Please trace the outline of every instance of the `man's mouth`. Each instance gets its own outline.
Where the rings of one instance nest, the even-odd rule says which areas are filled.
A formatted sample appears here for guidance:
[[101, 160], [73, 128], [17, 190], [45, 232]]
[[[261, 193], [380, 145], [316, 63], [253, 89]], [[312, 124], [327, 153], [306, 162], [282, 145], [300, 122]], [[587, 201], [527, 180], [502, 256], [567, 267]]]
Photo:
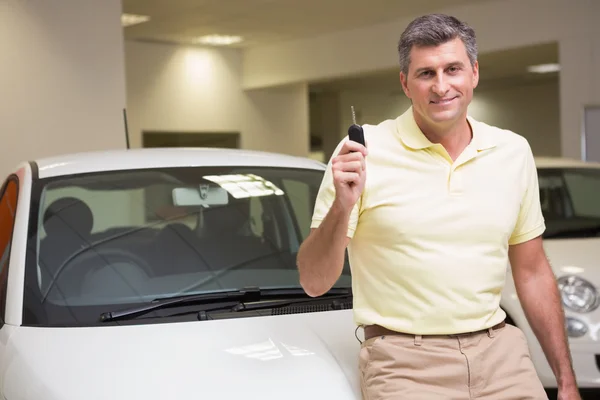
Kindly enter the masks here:
[[430, 104], [443, 105], [448, 104], [453, 101], [457, 97], [450, 97], [452, 98], [447, 98], [435, 100], [432, 100], [431, 99]]

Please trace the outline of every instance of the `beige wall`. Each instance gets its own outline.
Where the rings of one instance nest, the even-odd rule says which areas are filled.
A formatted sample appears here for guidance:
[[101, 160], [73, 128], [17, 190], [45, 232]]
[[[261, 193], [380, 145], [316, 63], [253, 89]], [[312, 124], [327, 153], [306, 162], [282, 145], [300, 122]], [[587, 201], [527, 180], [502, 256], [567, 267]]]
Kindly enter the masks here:
[[240, 50], [206, 48], [195, 46], [188, 47], [154, 43], [126, 42], [126, 60], [129, 127], [132, 147], [140, 147], [142, 132], [150, 130], [185, 132], [241, 132], [241, 148], [285, 153], [306, 156], [309, 150], [308, 131], [308, 96], [306, 84], [292, 85], [270, 89], [245, 91], [241, 88], [242, 70], [242, 54]]
[[470, 111], [473, 117], [492, 125], [511, 130], [527, 138], [535, 155], [542, 156], [560, 156], [561, 150], [559, 95], [559, 83], [556, 79], [537, 83], [531, 83], [517, 87], [490, 89], [476, 92]]
[[0, 109], [0, 135], [2, 146], [0, 161], [0, 172], [3, 176], [23, 160], [69, 152], [125, 147], [125, 140], [122, 110], [125, 106], [125, 84], [122, 33], [120, 22], [121, 5], [119, 0], [52, 2], [44, 0], [3, 0], [0, 4], [0, 85], [3, 105]]
[[310, 145], [309, 138], [309, 108], [308, 87], [305, 83], [277, 88], [252, 90], [243, 92], [244, 100], [242, 127], [242, 146], [247, 149], [277, 152], [304, 157], [309, 156]]
[[[594, 0], [589, 0], [585, 15], [578, 15], [578, 19], [571, 20], [567, 13], [564, 17], [563, 22], [570, 31], [564, 32], [559, 43], [559, 57], [561, 65], [560, 96], [560, 110], [562, 139], [561, 146], [564, 154], [579, 156], [582, 152], [581, 138], [583, 129], [583, 117], [584, 105], [600, 105], [600, 26], [597, 21], [600, 14], [600, 1]], [[590, 159], [600, 159], [600, 147], [596, 146], [588, 149], [588, 155]], [[575, 3], [581, 3], [585, 0], [579, 0]], [[600, 135], [600, 132], [595, 132], [594, 135]], [[565, 31], [565, 27], [561, 27], [561, 31]]]
[[199, 131], [231, 132], [241, 130], [243, 99], [240, 91], [242, 54], [238, 51], [225, 49], [214, 50], [197, 47], [182, 47], [164, 44], [133, 42], [125, 41], [127, 89], [127, 106], [129, 127], [132, 147], [140, 147], [142, 130], [150, 130], [188, 132]]

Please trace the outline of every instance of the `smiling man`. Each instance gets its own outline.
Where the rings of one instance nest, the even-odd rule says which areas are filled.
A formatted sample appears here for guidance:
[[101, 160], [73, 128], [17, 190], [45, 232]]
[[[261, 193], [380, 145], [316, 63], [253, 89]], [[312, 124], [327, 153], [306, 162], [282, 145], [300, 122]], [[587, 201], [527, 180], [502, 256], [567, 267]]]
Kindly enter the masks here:
[[516, 133], [477, 121], [467, 111], [480, 76], [474, 30], [454, 17], [444, 15], [426, 15], [411, 22], [402, 35], [398, 46], [401, 85], [413, 105], [396, 119], [363, 126], [367, 147], [345, 139], [339, 144], [327, 168], [316, 203], [309, 237], [303, 242], [297, 259], [301, 285], [312, 296], [320, 296], [332, 287], [341, 274], [346, 248], [352, 268], [355, 322], [364, 328], [365, 337], [358, 360], [364, 399], [500, 399], [504, 400], [545, 399], [546, 395], [537, 376], [524, 335], [518, 328], [505, 323], [506, 314], [499, 306], [509, 261], [520, 302], [558, 380], [560, 400], [579, 399], [564, 330], [564, 317], [555, 279], [543, 250], [541, 236], [546, 228], [540, 206], [537, 173], [529, 143]]

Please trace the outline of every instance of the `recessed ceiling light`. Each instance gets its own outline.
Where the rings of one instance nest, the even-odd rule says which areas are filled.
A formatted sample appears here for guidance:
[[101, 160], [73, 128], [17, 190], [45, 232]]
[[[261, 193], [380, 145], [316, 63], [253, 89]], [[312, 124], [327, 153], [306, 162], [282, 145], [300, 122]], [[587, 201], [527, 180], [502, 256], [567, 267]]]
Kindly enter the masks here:
[[125, 27], [141, 23], [146, 22], [150, 20], [149, 16], [130, 14], [122, 14], [121, 17], [121, 23], [123, 27]]
[[238, 36], [218, 35], [208, 35], [196, 38], [194, 41], [196, 43], [217, 46], [229, 45], [241, 42], [243, 37]]
[[560, 71], [560, 65], [555, 63], [552, 63], [548, 64], [542, 64], [530, 66], [526, 69], [530, 72], [535, 73], [548, 73]]

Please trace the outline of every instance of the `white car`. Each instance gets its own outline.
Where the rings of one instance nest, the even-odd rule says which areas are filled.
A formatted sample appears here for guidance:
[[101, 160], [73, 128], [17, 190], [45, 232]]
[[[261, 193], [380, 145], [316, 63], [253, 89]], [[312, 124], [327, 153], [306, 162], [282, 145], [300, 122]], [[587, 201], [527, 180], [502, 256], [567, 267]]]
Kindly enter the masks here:
[[[547, 227], [544, 237], [544, 247], [558, 281], [566, 317], [566, 329], [579, 388], [596, 390], [600, 389], [600, 296], [598, 292], [600, 281], [600, 164], [559, 158], [539, 158], [535, 159], [538, 172], [540, 191], [540, 200]], [[556, 380], [536, 338], [527, 322], [517, 297], [512, 277], [508, 271], [506, 285], [504, 289], [501, 305], [508, 315], [510, 321], [524, 331], [529, 343], [532, 358], [539, 376], [546, 388], [557, 388]]]
[[[309, 298], [299, 286], [295, 259], [300, 243], [307, 234], [314, 201], [325, 166], [309, 159], [250, 151], [203, 149], [143, 149], [68, 155], [21, 164], [6, 180], [0, 193], [0, 387], [1, 400], [190, 399], [361, 399], [357, 366], [361, 335], [353, 323], [350, 273], [347, 265], [333, 290], [319, 298]], [[597, 202], [579, 199], [572, 186], [583, 182], [582, 190], [593, 190], [598, 201], [599, 170], [576, 164], [551, 164], [542, 186], [552, 197], [560, 179], [566, 178], [572, 205], [574, 230], [562, 233], [549, 222], [549, 232], [573, 237], [548, 239], [546, 246], [558, 274], [584, 277], [590, 284], [567, 281], [564, 300], [579, 311], [569, 311], [571, 339], [580, 385], [597, 387], [600, 375], [596, 366], [598, 311], [584, 312], [597, 306], [594, 246], [599, 244], [598, 229], [586, 215], [598, 215]], [[523, 315], [509, 280], [502, 304], [512, 320], [527, 334], [540, 375], [549, 387], [554, 382]], [[554, 212], [553, 199], [544, 207], [545, 212]]]
[[2, 400], [267, 399], [351, 399], [360, 397], [356, 369], [359, 346], [351, 313], [350, 275], [348, 269], [329, 295], [314, 300], [299, 287], [295, 254], [307, 232], [315, 196], [321, 182], [324, 166], [313, 160], [257, 152], [204, 149], [142, 149], [70, 155], [21, 164], [5, 182], [0, 193], [0, 388]]

